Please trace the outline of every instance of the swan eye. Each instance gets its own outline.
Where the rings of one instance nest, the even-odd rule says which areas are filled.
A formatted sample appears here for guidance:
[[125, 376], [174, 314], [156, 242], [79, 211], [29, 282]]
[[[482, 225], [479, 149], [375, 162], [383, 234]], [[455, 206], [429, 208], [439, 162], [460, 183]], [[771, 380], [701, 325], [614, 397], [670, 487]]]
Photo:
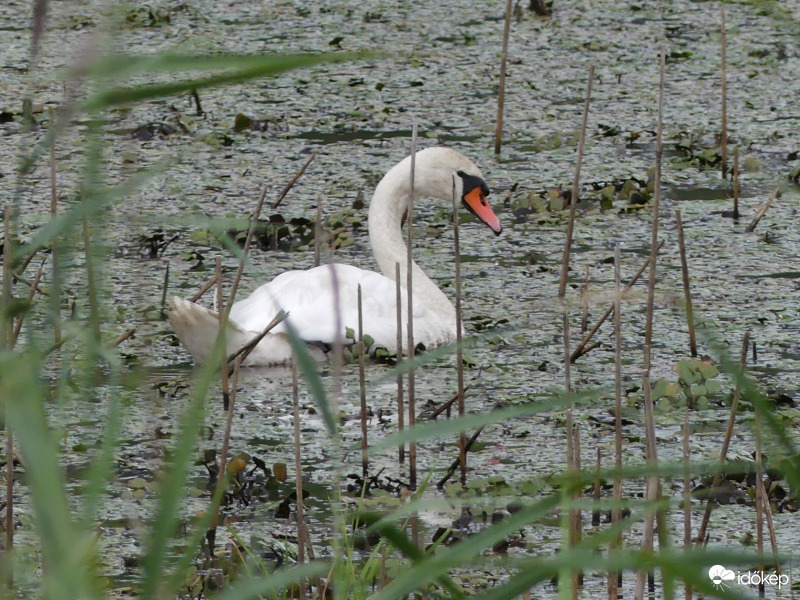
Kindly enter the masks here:
[[457, 171], [457, 175], [463, 180], [462, 201], [466, 200], [467, 196], [476, 189], [479, 189], [481, 193], [481, 200], [482, 204], [486, 205], [486, 201], [485, 196], [489, 194], [490, 191], [485, 181], [480, 177], [468, 174], [463, 171]]

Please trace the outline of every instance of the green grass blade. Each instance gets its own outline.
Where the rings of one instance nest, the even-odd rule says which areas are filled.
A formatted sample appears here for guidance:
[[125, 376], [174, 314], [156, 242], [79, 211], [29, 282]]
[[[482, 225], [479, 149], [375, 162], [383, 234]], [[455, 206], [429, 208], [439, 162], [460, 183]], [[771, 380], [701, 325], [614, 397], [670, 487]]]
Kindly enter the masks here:
[[222, 347], [219, 339], [209, 363], [201, 369], [194, 383], [189, 405], [185, 410], [178, 438], [161, 492], [155, 519], [150, 528], [151, 535], [143, 562], [144, 579], [142, 593], [142, 597], [146, 599], [157, 597], [164, 573], [168, 571], [165, 567], [168, 544], [177, 531], [180, 508], [180, 500], [185, 494], [186, 480], [192, 460], [192, 453], [197, 442], [197, 435], [205, 413], [204, 402], [221, 358]]
[[[340, 54], [252, 56], [244, 55], [234, 55], [206, 57], [183, 56], [166, 54], [153, 58], [145, 58], [140, 66], [136, 64], [140, 59], [128, 57], [131, 63], [123, 71], [132, 72], [148, 72], [153, 69], [166, 73], [175, 73], [197, 70], [201, 72], [197, 77], [100, 90], [85, 101], [80, 108], [88, 113], [114, 106], [144, 101], [177, 94], [188, 91], [239, 83], [256, 78], [278, 74], [289, 70], [316, 65], [325, 62], [352, 60], [362, 55], [351, 53]], [[114, 76], [113, 67], [126, 60], [126, 57], [115, 57], [110, 63], [97, 65], [96, 72], [99, 76]], [[220, 73], [208, 75], [208, 70], [225, 69]]]
[[229, 472], [225, 471], [225, 480], [222, 484], [217, 486], [214, 495], [211, 500], [211, 505], [206, 509], [201, 518], [195, 521], [191, 534], [185, 539], [185, 549], [176, 561], [172, 569], [172, 574], [168, 576], [166, 583], [164, 587], [167, 591], [178, 590], [186, 577], [186, 573], [197, 554], [197, 550], [202, 547], [202, 540], [206, 535], [225, 494], [228, 488]]
[[92, 527], [95, 519], [95, 514], [104, 490], [111, 479], [113, 461], [115, 448], [118, 444], [121, 427], [122, 415], [119, 393], [115, 389], [114, 381], [110, 386], [112, 392], [106, 400], [106, 414], [104, 430], [100, 447], [90, 466], [82, 501], [82, 513], [83, 527], [88, 530]]
[[140, 170], [125, 181], [118, 185], [93, 194], [90, 200], [76, 203], [68, 210], [63, 211], [41, 228], [25, 246], [18, 249], [14, 260], [21, 260], [26, 256], [48, 245], [54, 239], [65, 234], [68, 230], [80, 227], [83, 218], [91, 219], [102, 214], [108, 205], [120, 200], [132, 193], [153, 177], [164, 172], [172, 165], [168, 161]]
[[471, 563], [487, 549], [523, 527], [544, 517], [557, 507], [559, 502], [559, 494], [554, 494], [544, 499], [524, 508], [510, 517], [455, 545], [441, 550], [435, 555], [430, 557], [402, 573], [385, 588], [377, 594], [372, 596], [372, 600], [389, 600], [405, 596], [425, 584], [446, 576], [451, 568], [464, 566]]
[[725, 565], [728, 569], [736, 565], [756, 564], [757, 559], [754, 555], [719, 551], [692, 551], [682, 552], [662, 551], [656, 554], [630, 551], [617, 551], [608, 556], [587, 548], [580, 546], [563, 550], [553, 557], [532, 559], [520, 562], [517, 566], [518, 572], [507, 582], [475, 597], [484, 600], [508, 600], [519, 597], [522, 593], [557, 576], [560, 569], [580, 568], [586, 571], [636, 571], [642, 569], [660, 568], [667, 576], [688, 581], [695, 591], [705, 593], [712, 597], [728, 600], [745, 600], [752, 597], [739, 593], [735, 589], [717, 590], [708, 576], [708, 569], [715, 564]]
[[330, 435], [335, 435], [337, 428], [336, 420], [331, 410], [317, 364], [309, 351], [305, 341], [300, 338], [291, 323], [290, 319], [286, 319], [284, 323], [286, 327], [286, 332], [289, 338], [299, 370], [305, 379], [317, 408]]
[[413, 441], [418, 442], [429, 439], [434, 439], [453, 435], [479, 427], [494, 424], [521, 417], [529, 416], [560, 409], [570, 401], [577, 403], [584, 400], [589, 400], [596, 397], [596, 392], [587, 392], [559, 396], [546, 401], [538, 402], [532, 402], [479, 414], [470, 414], [463, 417], [425, 422], [399, 432], [394, 433], [370, 443], [370, 448], [375, 450], [382, 449], [395, 448], [401, 444]]
[[[425, 554], [402, 529], [382, 519], [376, 513], [364, 513], [358, 515], [359, 520], [370, 524], [369, 529], [377, 533], [416, 565], [415, 570], [425, 565], [430, 561]], [[463, 597], [463, 594], [444, 569], [430, 575], [430, 579], [416, 582], [422, 587], [430, 581], [437, 581], [455, 598]], [[412, 589], [418, 589], [417, 585]]]
[[329, 564], [321, 562], [314, 562], [287, 569], [282, 569], [262, 577], [250, 579], [217, 596], [214, 596], [214, 600], [251, 600], [257, 597], [280, 591], [304, 578], [318, 577], [327, 573], [330, 568]]
[[69, 505], [63, 484], [64, 474], [59, 465], [57, 441], [48, 426], [45, 411], [45, 393], [39, 377], [39, 358], [31, 353], [17, 353], [5, 352], [0, 355], [0, 398], [4, 399], [8, 423], [13, 431], [25, 465], [25, 480], [32, 496], [38, 534], [41, 542], [43, 559], [48, 568], [44, 570], [43, 581], [46, 597], [57, 600], [64, 599], [100, 597], [96, 574], [93, 570], [95, 546], [92, 533], [78, 531], [71, 517]]

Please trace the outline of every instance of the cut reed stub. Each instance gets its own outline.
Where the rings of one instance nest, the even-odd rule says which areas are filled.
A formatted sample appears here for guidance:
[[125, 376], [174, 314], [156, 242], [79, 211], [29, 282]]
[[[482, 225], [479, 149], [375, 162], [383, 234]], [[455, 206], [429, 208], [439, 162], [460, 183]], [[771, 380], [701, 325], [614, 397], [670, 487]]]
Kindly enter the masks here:
[[779, 187], [776, 187], [772, 194], [760, 208], [749, 225], [747, 226], [746, 231], [751, 233], [766, 213], [773, 201], [781, 196], [781, 191]]

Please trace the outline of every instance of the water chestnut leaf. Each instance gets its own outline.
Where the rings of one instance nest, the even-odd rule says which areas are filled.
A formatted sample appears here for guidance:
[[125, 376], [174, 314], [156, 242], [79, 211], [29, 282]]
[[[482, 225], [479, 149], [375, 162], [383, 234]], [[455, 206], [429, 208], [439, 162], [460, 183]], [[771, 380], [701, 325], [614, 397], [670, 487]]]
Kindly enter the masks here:
[[698, 369], [701, 376], [706, 380], [714, 378], [718, 376], [719, 372], [716, 366], [713, 364], [702, 362], [698, 364]]

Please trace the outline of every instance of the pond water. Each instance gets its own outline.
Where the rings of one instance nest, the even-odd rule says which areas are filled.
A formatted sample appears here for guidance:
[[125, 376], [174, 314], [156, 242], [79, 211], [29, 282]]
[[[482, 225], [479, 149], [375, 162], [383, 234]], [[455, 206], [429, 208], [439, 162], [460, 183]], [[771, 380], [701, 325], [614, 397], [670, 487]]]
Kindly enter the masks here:
[[[522, 210], [552, 188], [571, 186], [588, 68], [595, 69], [568, 292], [573, 347], [579, 337], [581, 281], [589, 269], [589, 320], [592, 324], [613, 298], [613, 246], [621, 246], [623, 280], [631, 277], [645, 258], [650, 244], [650, 205], [636, 209], [620, 194], [602, 204], [599, 189], [633, 179], [642, 188], [655, 157], [659, 47], [666, 47], [663, 186], [652, 378], [676, 382], [675, 364], [689, 356], [674, 209], [682, 212], [696, 321], [712, 333], [700, 335], [700, 354], [711, 354], [710, 334], [735, 356], [748, 330], [759, 351], [751, 372], [763, 388], [791, 399], [779, 407], [797, 437], [800, 358], [798, 186], [786, 178], [799, 159], [800, 29], [800, 2], [725, 4], [727, 24], [728, 144], [739, 148], [741, 171], [740, 221], [721, 215], [731, 208], [731, 183], [703, 161], [717, 145], [720, 128], [720, 4], [694, 1], [606, 3], [556, 0], [552, 17], [538, 17], [521, 5], [511, 27], [502, 153], [493, 153], [504, 2], [205, 2], [159, 2], [123, 9], [96, 2], [52, 3], [38, 63], [30, 70], [30, 3], [13, 0], [0, 8], [4, 66], [0, 73], [0, 191], [4, 203], [20, 201], [21, 240], [29, 239], [48, 218], [50, 170], [45, 160], [19, 183], [15, 174], [20, 156], [44, 136], [47, 112], [34, 113], [40, 127], [26, 128], [21, 121], [22, 98], [29, 92], [35, 105], [58, 108], [83, 87], [63, 70], [96, 52], [264, 53], [368, 50], [372, 58], [320, 66], [199, 94], [204, 114], [199, 117], [189, 95], [110, 110], [99, 125], [104, 181], [116, 184], [151, 166], [169, 166], [109, 209], [94, 227], [102, 248], [103, 334], [109, 340], [131, 326], [138, 332], [119, 349], [148, 383], [126, 392], [124, 434], [115, 465], [119, 477], [98, 517], [109, 575], [123, 587], [134, 580], [128, 560], [140, 553], [134, 522], [150, 517], [155, 493], [131, 497], [129, 481], [156, 477], [186, 401], [192, 365], [158, 314], [166, 264], [170, 267], [170, 293], [190, 297], [210, 276], [216, 254], [231, 273], [238, 261], [206, 230], [208, 218], [243, 218], [252, 212], [262, 184], [274, 199], [311, 152], [318, 155], [278, 209], [284, 219], [313, 218], [319, 198], [327, 219], [353, 209], [352, 244], [331, 251], [331, 259], [374, 269], [366, 232], [366, 205], [381, 174], [410, 152], [410, 126], [419, 124], [421, 146], [454, 146], [480, 166], [492, 191], [490, 200], [506, 229], [497, 238], [469, 217], [461, 222], [466, 330], [491, 330], [469, 349], [467, 411], [487, 411], [496, 404], [546, 400], [563, 387], [563, 345], [558, 283], [568, 211]], [[564, 469], [564, 414], [553, 411], [483, 430], [480, 450], [469, 455], [470, 479], [503, 478], [513, 494]], [[290, 374], [284, 369], [245, 369], [240, 378], [231, 451], [256, 455], [268, 463], [293, 463]], [[595, 337], [601, 345], [576, 361], [571, 372], [574, 389], [602, 389], [595, 401], [576, 407], [585, 465], [593, 465], [598, 447], [607, 466], [613, 461], [613, 330], [608, 322]], [[638, 407], [647, 277], [637, 283], [623, 309], [627, 460], [642, 460], [643, 420]], [[452, 295], [452, 233], [447, 209], [420, 200], [416, 216], [416, 260]], [[332, 449], [320, 439], [321, 424], [306, 391], [301, 392], [308, 483], [318, 484], [310, 507], [311, 537], [320, 544], [332, 534], [325, 506]], [[52, 410], [53, 425], [64, 430], [64, 463], [77, 490], [87, 454], [101, 435], [102, 412], [79, 402]], [[57, 185], [65, 206], [72, 202], [81, 179], [90, 122], [80, 116], [56, 143]], [[721, 376], [722, 391], [692, 415], [692, 456], [705, 461], [718, 455], [732, 385]], [[313, 248], [252, 252], [239, 297], [287, 269], [313, 266]], [[271, 517], [277, 494], [228, 511], [246, 540], [272, 540], [289, 526]], [[369, 435], [378, 438], [395, 429], [394, 379], [384, 365], [367, 367], [368, 404], [390, 423], [371, 422]], [[453, 357], [444, 357], [416, 372], [418, 405], [446, 400], [456, 389]], [[730, 548], [755, 527], [752, 507], [738, 506], [715, 511], [710, 543]], [[660, 459], [678, 460], [683, 413], [663, 401], [657, 419]], [[357, 369], [348, 364], [342, 377], [343, 444], [359, 440]], [[456, 454], [455, 440], [438, 440], [419, 447], [419, 470], [438, 479]], [[559, 529], [541, 527], [511, 554], [552, 553], [560, 544]], [[774, 516], [781, 551], [798, 552], [796, 517], [784, 512]], [[221, 407], [210, 404], [201, 450], [219, 447], [225, 420]], [[373, 456], [375, 472], [407, 481], [407, 465], [397, 466], [394, 451]], [[746, 412], [728, 454], [747, 459], [754, 449]], [[207, 506], [205, 467], [197, 466], [187, 516]], [[141, 239], [161, 232], [173, 240], [156, 260], [142, 252]], [[775, 187], [783, 191], [752, 233], [744, 228]], [[459, 515], [435, 512], [423, 516], [429, 535]], [[76, 253], [70, 266], [70, 289], [83, 290], [82, 259]], [[504, 576], [486, 570], [466, 576], [474, 590]], [[263, 121], [263, 131], [234, 130], [237, 113]], [[360, 471], [360, 454], [351, 451], [343, 457], [346, 474]], [[596, 598], [606, 583], [588, 579], [583, 597]], [[149, 140], [140, 128], [151, 123], [168, 125]], [[667, 481], [663, 492], [678, 499], [682, 485]], [[76, 312], [85, 316], [86, 301], [76, 292]], [[539, 598], [556, 597], [549, 584], [536, 592]], [[21, 512], [26, 510], [24, 487], [18, 487]]]

